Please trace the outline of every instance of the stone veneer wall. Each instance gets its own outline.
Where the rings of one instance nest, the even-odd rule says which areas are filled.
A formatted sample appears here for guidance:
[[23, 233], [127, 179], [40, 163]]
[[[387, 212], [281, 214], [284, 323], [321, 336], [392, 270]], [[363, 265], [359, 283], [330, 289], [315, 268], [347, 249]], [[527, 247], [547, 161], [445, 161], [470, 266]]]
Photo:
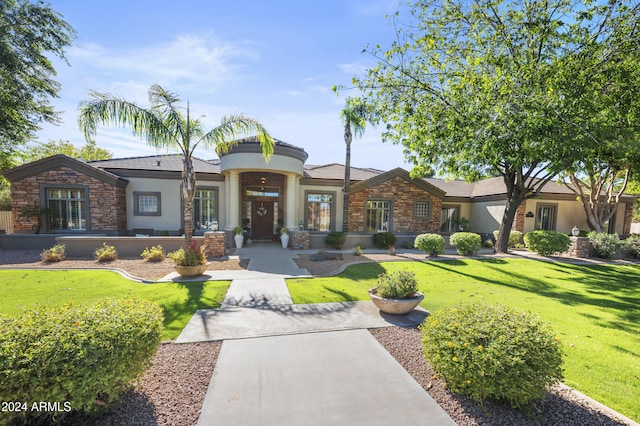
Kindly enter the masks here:
[[513, 230], [515, 231], [524, 232], [525, 217], [526, 213], [525, 214], [526, 206], [526, 202], [523, 202], [518, 206], [514, 220], [513, 226]]
[[[351, 194], [349, 198], [349, 230], [355, 232], [365, 232], [365, 211], [366, 201], [370, 199], [387, 199], [392, 200], [392, 209], [391, 216], [392, 222], [391, 229], [392, 233], [414, 233], [439, 232], [442, 200], [438, 197], [414, 185], [399, 177], [395, 177], [382, 183]], [[414, 204], [415, 200], [431, 202], [431, 216], [428, 218], [414, 217]]]
[[585, 237], [575, 237], [571, 236], [570, 239], [570, 244], [569, 248], [567, 252], [568, 256], [578, 258], [585, 258], [592, 257], [594, 254], [589, 238]]
[[217, 257], [224, 256], [226, 253], [225, 245], [226, 247], [226, 235], [224, 231], [209, 231], [204, 233], [203, 244], [207, 245], [206, 250], [207, 254]]
[[[59, 167], [59, 168], [51, 170], [16, 181], [11, 183], [12, 200], [12, 208], [14, 220], [14, 232], [32, 231], [38, 222], [36, 217], [19, 217], [24, 207], [40, 206], [41, 194], [41, 185], [82, 185], [88, 187], [89, 193], [89, 198], [86, 202], [89, 209], [90, 218], [87, 231], [104, 231], [125, 232], [127, 228], [126, 213], [126, 189], [112, 185], [99, 179], [81, 173], [67, 167]], [[43, 224], [43, 232], [46, 232], [46, 224]]]
[[292, 248], [297, 249], [309, 249], [311, 244], [310, 237], [310, 233], [307, 231], [301, 231], [295, 230], [297, 231], [290, 232], [291, 238], [290, 244]]

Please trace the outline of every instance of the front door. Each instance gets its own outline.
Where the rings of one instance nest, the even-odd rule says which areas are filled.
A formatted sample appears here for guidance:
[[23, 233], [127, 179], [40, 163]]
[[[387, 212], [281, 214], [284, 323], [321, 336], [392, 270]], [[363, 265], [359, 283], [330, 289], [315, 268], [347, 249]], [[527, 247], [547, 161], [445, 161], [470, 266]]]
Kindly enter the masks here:
[[274, 218], [274, 202], [270, 201], [262, 201], [258, 202], [252, 202], [252, 216], [251, 220], [252, 226], [251, 225], [252, 238], [255, 240], [271, 240], [274, 232], [273, 226]]

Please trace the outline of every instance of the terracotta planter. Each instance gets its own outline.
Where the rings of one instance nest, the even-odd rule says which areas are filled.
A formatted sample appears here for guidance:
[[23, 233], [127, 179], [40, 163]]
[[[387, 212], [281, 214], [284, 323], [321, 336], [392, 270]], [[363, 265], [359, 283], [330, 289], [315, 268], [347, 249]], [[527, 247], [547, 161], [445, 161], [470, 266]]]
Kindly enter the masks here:
[[377, 288], [371, 288], [369, 292], [370, 297], [373, 302], [381, 311], [389, 314], [400, 315], [408, 313], [418, 306], [420, 302], [424, 299], [424, 294], [417, 292], [415, 297], [404, 299], [393, 299], [383, 298], [377, 295]]
[[208, 268], [209, 264], [190, 266], [184, 266], [174, 265], [174, 270], [182, 276], [187, 277], [193, 277], [202, 275]]

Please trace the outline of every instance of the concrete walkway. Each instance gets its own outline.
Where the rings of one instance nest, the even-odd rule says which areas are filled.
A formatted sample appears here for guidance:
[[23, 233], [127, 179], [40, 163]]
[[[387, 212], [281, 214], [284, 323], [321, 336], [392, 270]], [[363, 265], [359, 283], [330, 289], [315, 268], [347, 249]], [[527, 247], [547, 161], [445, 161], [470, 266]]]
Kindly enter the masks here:
[[[421, 323], [428, 314], [422, 309], [405, 316], [382, 315], [370, 301], [303, 305], [293, 305], [284, 278], [310, 276], [306, 270], [298, 268], [293, 259], [295, 252], [270, 244], [256, 245], [235, 251], [242, 259], [250, 259], [247, 271], [225, 271], [225, 278], [233, 281], [220, 309], [197, 311], [177, 339], [178, 343], [199, 341], [224, 340], [201, 412], [199, 425], [305, 425], [348, 424], [385, 425], [399, 423], [430, 425], [456, 424], [375, 339], [366, 329], [396, 325], [410, 326]], [[216, 273], [216, 279], [222, 279], [221, 274]]]

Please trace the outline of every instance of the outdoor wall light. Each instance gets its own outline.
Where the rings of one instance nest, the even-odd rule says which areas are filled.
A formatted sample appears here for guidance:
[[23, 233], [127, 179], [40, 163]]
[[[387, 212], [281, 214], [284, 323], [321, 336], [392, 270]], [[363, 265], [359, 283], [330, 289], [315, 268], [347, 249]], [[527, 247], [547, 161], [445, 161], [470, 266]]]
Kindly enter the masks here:
[[300, 220], [299, 223], [299, 227], [300, 231], [302, 231], [304, 226], [303, 220]]
[[580, 229], [576, 226], [574, 226], [571, 232], [574, 237], [578, 237], [580, 233]]
[[219, 227], [218, 221], [215, 218], [212, 222], [212, 229], [213, 231], [217, 231]]

